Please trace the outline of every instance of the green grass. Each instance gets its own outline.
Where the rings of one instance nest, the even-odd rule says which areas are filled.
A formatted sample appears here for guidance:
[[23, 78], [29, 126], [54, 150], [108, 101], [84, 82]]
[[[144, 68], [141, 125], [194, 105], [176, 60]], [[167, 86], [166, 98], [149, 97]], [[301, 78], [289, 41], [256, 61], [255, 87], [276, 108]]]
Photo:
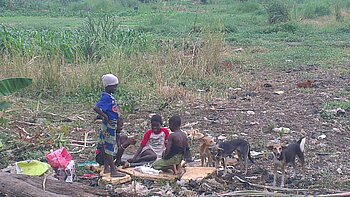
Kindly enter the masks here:
[[56, 17], [38, 16], [8, 16], [4, 17], [0, 17], [0, 23], [13, 27], [28, 29], [48, 29], [61, 30], [76, 29], [83, 25], [84, 18], [74, 17]]
[[[228, 70], [223, 69], [221, 64], [222, 60], [231, 60], [235, 65], [257, 69], [265, 67], [281, 68], [305, 65], [314, 65], [326, 68], [347, 63], [350, 55], [348, 48], [344, 47], [348, 41], [349, 23], [336, 21], [334, 13], [334, 2], [329, 0], [315, 1], [291, 0], [284, 2], [290, 14], [290, 22], [269, 25], [266, 7], [270, 2], [254, 0], [243, 3], [238, 1], [218, 0], [209, 1], [205, 4], [194, 4], [190, 1], [175, 1], [142, 3], [129, 0], [121, 1], [101, 1], [79, 0], [62, 4], [52, 1], [26, 1], [23, 5], [17, 4], [14, 10], [3, 6], [0, 22], [6, 26], [10, 33], [0, 31], [0, 54], [4, 60], [0, 65], [5, 70], [0, 77], [12, 76], [16, 73], [33, 77], [36, 81], [33, 87], [34, 95], [44, 92], [49, 95], [65, 95], [70, 97], [76, 95], [79, 99], [94, 100], [90, 95], [95, 95], [100, 87], [98, 79], [105, 72], [116, 72], [124, 81], [123, 88], [130, 90], [133, 100], [142, 97], [147, 98], [155, 88], [165, 86], [176, 86], [183, 81], [187, 82], [186, 90], [190, 91], [209, 87], [218, 92], [240, 85], [244, 80], [236, 77], [233, 81], [231, 76], [236, 76], [236, 70], [232, 68]], [[112, 16], [115, 21], [109, 30], [97, 23], [104, 20], [105, 15]], [[342, 12], [349, 12], [350, 0], [346, 0], [339, 3]], [[87, 16], [96, 19], [96, 31], [89, 28]], [[232, 49], [243, 47], [243, 52], [237, 54]], [[192, 54], [196, 48], [193, 61], [189, 58]], [[24, 65], [32, 65], [29, 70]], [[139, 11], [133, 10], [136, 4]], [[226, 51], [222, 53], [224, 46]]]

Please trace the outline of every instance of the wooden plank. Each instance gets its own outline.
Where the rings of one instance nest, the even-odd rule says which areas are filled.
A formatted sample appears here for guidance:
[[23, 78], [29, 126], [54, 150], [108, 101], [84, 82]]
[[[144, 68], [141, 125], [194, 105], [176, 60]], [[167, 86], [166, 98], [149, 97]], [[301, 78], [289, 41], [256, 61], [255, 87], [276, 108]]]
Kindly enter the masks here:
[[129, 174], [125, 174], [125, 176], [123, 177], [112, 177], [111, 178], [110, 173], [104, 174], [102, 172], [102, 181], [104, 181], [115, 185], [120, 184], [121, 184], [131, 181], [131, 176]]

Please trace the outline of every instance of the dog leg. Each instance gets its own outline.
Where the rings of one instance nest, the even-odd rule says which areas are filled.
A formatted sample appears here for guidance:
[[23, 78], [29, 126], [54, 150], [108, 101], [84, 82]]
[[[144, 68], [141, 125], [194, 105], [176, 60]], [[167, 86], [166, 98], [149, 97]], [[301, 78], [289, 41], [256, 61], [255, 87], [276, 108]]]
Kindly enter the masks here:
[[174, 174], [177, 175], [178, 174], [177, 169], [176, 163], [175, 165], [174, 163], [173, 168]]
[[222, 158], [223, 165], [224, 167], [224, 171], [223, 175], [224, 177], [227, 173], [227, 169], [226, 158]]
[[281, 188], [285, 187], [284, 186], [285, 172], [285, 165], [284, 162], [281, 166], [282, 173], [281, 184]]
[[273, 187], [276, 187], [277, 171], [277, 165], [275, 162], [274, 167], [274, 174]]
[[296, 176], [296, 167], [295, 162], [292, 162], [293, 172], [293, 173], [292, 177], [295, 178]]

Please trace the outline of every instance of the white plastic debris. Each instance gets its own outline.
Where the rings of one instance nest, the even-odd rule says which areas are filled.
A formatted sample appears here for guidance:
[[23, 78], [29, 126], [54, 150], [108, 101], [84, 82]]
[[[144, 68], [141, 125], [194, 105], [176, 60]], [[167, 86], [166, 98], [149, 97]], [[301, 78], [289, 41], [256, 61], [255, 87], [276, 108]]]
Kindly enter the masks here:
[[218, 140], [226, 140], [228, 138], [226, 136], [222, 135], [221, 134], [218, 138]]
[[273, 131], [276, 132], [282, 132], [283, 131], [285, 133], [289, 133], [290, 132], [290, 128], [282, 127], [277, 127], [279, 128], [274, 128]]
[[265, 154], [264, 153], [264, 151], [259, 152], [251, 150], [250, 153], [252, 157], [256, 157], [257, 156]]
[[250, 115], [254, 115], [256, 113], [253, 111], [247, 111], [247, 114]]
[[150, 167], [146, 166], [138, 166], [133, 169], [135, 170], [142, 173], [154, 175], [159, 175], [160, 171], [161, 170], [156, 170]]
[[66, 177], [66, 182], [71, 182], [69, 183], [73, 182], [74, 178], [75, 180], [75, 164], [74, 160], [71, 160], [68, 165], [65, 171], [66, 171], [67, 179]]
[[275, 91], [274, 94], [280, 95], [284, 93], [284, 91]]
[[320, 140], [322, 139], [325, 139], [326, 137], [326, 135], [324, 134], [321, 135], [316, 138]]
[[335, 170], [339, 173], [337, 174], [343, 174], [343, 173], [341, 168], [337, 168], [337, 170]]

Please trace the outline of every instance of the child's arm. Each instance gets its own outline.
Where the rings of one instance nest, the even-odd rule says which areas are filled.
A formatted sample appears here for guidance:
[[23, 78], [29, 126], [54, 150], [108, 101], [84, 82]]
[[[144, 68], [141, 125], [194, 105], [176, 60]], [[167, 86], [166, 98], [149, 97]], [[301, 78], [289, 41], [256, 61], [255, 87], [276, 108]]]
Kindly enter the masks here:
[[104, 120], [108, 121], [109, 124], [112, 124], [112, 120], [111, 122], [108, 117], [99, 107], [96, 106], [93, 108], [96, 113], [103, 117]]
[[169, 154], [173, 141], [173, 135], [169, 135], [168, 141], [166, 145], [166, 149], [164, 153], [163, 158], [164, 158]]

